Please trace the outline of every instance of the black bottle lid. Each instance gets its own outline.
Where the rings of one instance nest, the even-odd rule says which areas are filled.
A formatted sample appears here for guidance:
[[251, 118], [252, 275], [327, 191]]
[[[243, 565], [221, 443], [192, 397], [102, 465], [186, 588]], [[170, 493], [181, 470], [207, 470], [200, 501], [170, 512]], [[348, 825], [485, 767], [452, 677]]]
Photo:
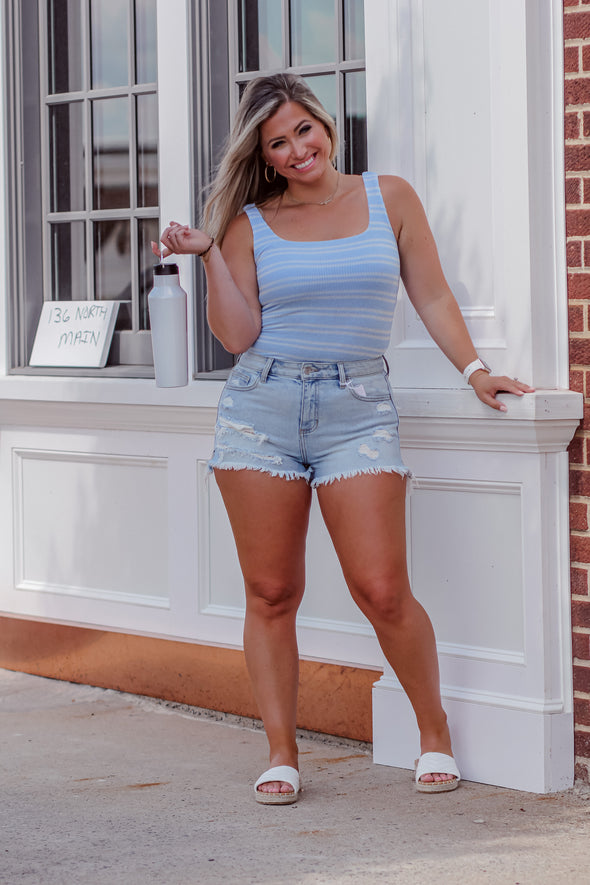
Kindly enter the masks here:
[[165, 264], [161, 263], [156, 265], [155, 265], [153, 270], [154, 274], [158, 276], [163, 275], [179, 275], [179, 269], [177, 263], [173, 263]]

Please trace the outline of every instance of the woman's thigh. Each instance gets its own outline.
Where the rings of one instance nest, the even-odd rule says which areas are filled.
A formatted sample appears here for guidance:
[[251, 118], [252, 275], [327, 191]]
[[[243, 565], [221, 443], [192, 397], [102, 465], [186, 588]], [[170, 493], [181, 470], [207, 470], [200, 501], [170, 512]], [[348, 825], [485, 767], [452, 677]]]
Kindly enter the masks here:
[[254, 470], [233, 470], [215, 469], [215, 475], [232, 527], [239, 559], [247, 590], [256, 593], [303, 593], [305, 577], [305, 546], [311, 498], [311, 490], [305, 480], [289, 480]]
[[388, 586], [393, 593], [410, 593], [406, 557], [405, 508], [406, 479], [398, 474], [383, 472], [378, 474], [364, 474], [318, 486], [317, 492], [322, 514], [338, 556], [349, 587], [353, 593], [370, 593], [373, 587], [376, 593]]

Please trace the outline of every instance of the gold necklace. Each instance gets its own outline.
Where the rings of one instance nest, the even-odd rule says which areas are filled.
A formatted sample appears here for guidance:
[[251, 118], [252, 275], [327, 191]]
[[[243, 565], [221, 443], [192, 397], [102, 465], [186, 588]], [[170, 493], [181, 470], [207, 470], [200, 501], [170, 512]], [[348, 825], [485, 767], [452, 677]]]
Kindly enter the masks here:
[[301, 205], [314, 205], [323, 206], [331, 203], [335, 196], [339, 186], [340, 176], [337, 172], [337, 177], [336, 186], [333, 192], [325, 199], [321, 201], [301, 201], [293, 197], [287, 189], [284, 193], [288, 196], [289, 200], [296, 204]]

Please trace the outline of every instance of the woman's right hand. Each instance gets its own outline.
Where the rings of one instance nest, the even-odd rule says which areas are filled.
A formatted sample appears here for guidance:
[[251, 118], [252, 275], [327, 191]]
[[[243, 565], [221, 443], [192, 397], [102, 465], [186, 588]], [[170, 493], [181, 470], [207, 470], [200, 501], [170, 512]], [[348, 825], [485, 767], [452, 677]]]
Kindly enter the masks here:
[[197, 229], [192, 229], [185, 225], [172, 221], [162, 234], [161, 239], [164, 249], [160, 249], [157, 243], [152, 241], [151, 246], [153, 254], [161, 260], [172, 254], [195, 254], [204, 251], [210, 245], [211, 237]]

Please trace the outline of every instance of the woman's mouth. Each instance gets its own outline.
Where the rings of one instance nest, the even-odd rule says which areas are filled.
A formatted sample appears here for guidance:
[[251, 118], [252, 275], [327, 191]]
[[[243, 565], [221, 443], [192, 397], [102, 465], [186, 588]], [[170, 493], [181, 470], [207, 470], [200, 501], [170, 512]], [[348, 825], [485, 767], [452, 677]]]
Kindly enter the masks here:
[[307, 169], [315, 160], [315, 154], [304, 161], [298, 164], [294, 164], [294, 168], [300, 171]]

